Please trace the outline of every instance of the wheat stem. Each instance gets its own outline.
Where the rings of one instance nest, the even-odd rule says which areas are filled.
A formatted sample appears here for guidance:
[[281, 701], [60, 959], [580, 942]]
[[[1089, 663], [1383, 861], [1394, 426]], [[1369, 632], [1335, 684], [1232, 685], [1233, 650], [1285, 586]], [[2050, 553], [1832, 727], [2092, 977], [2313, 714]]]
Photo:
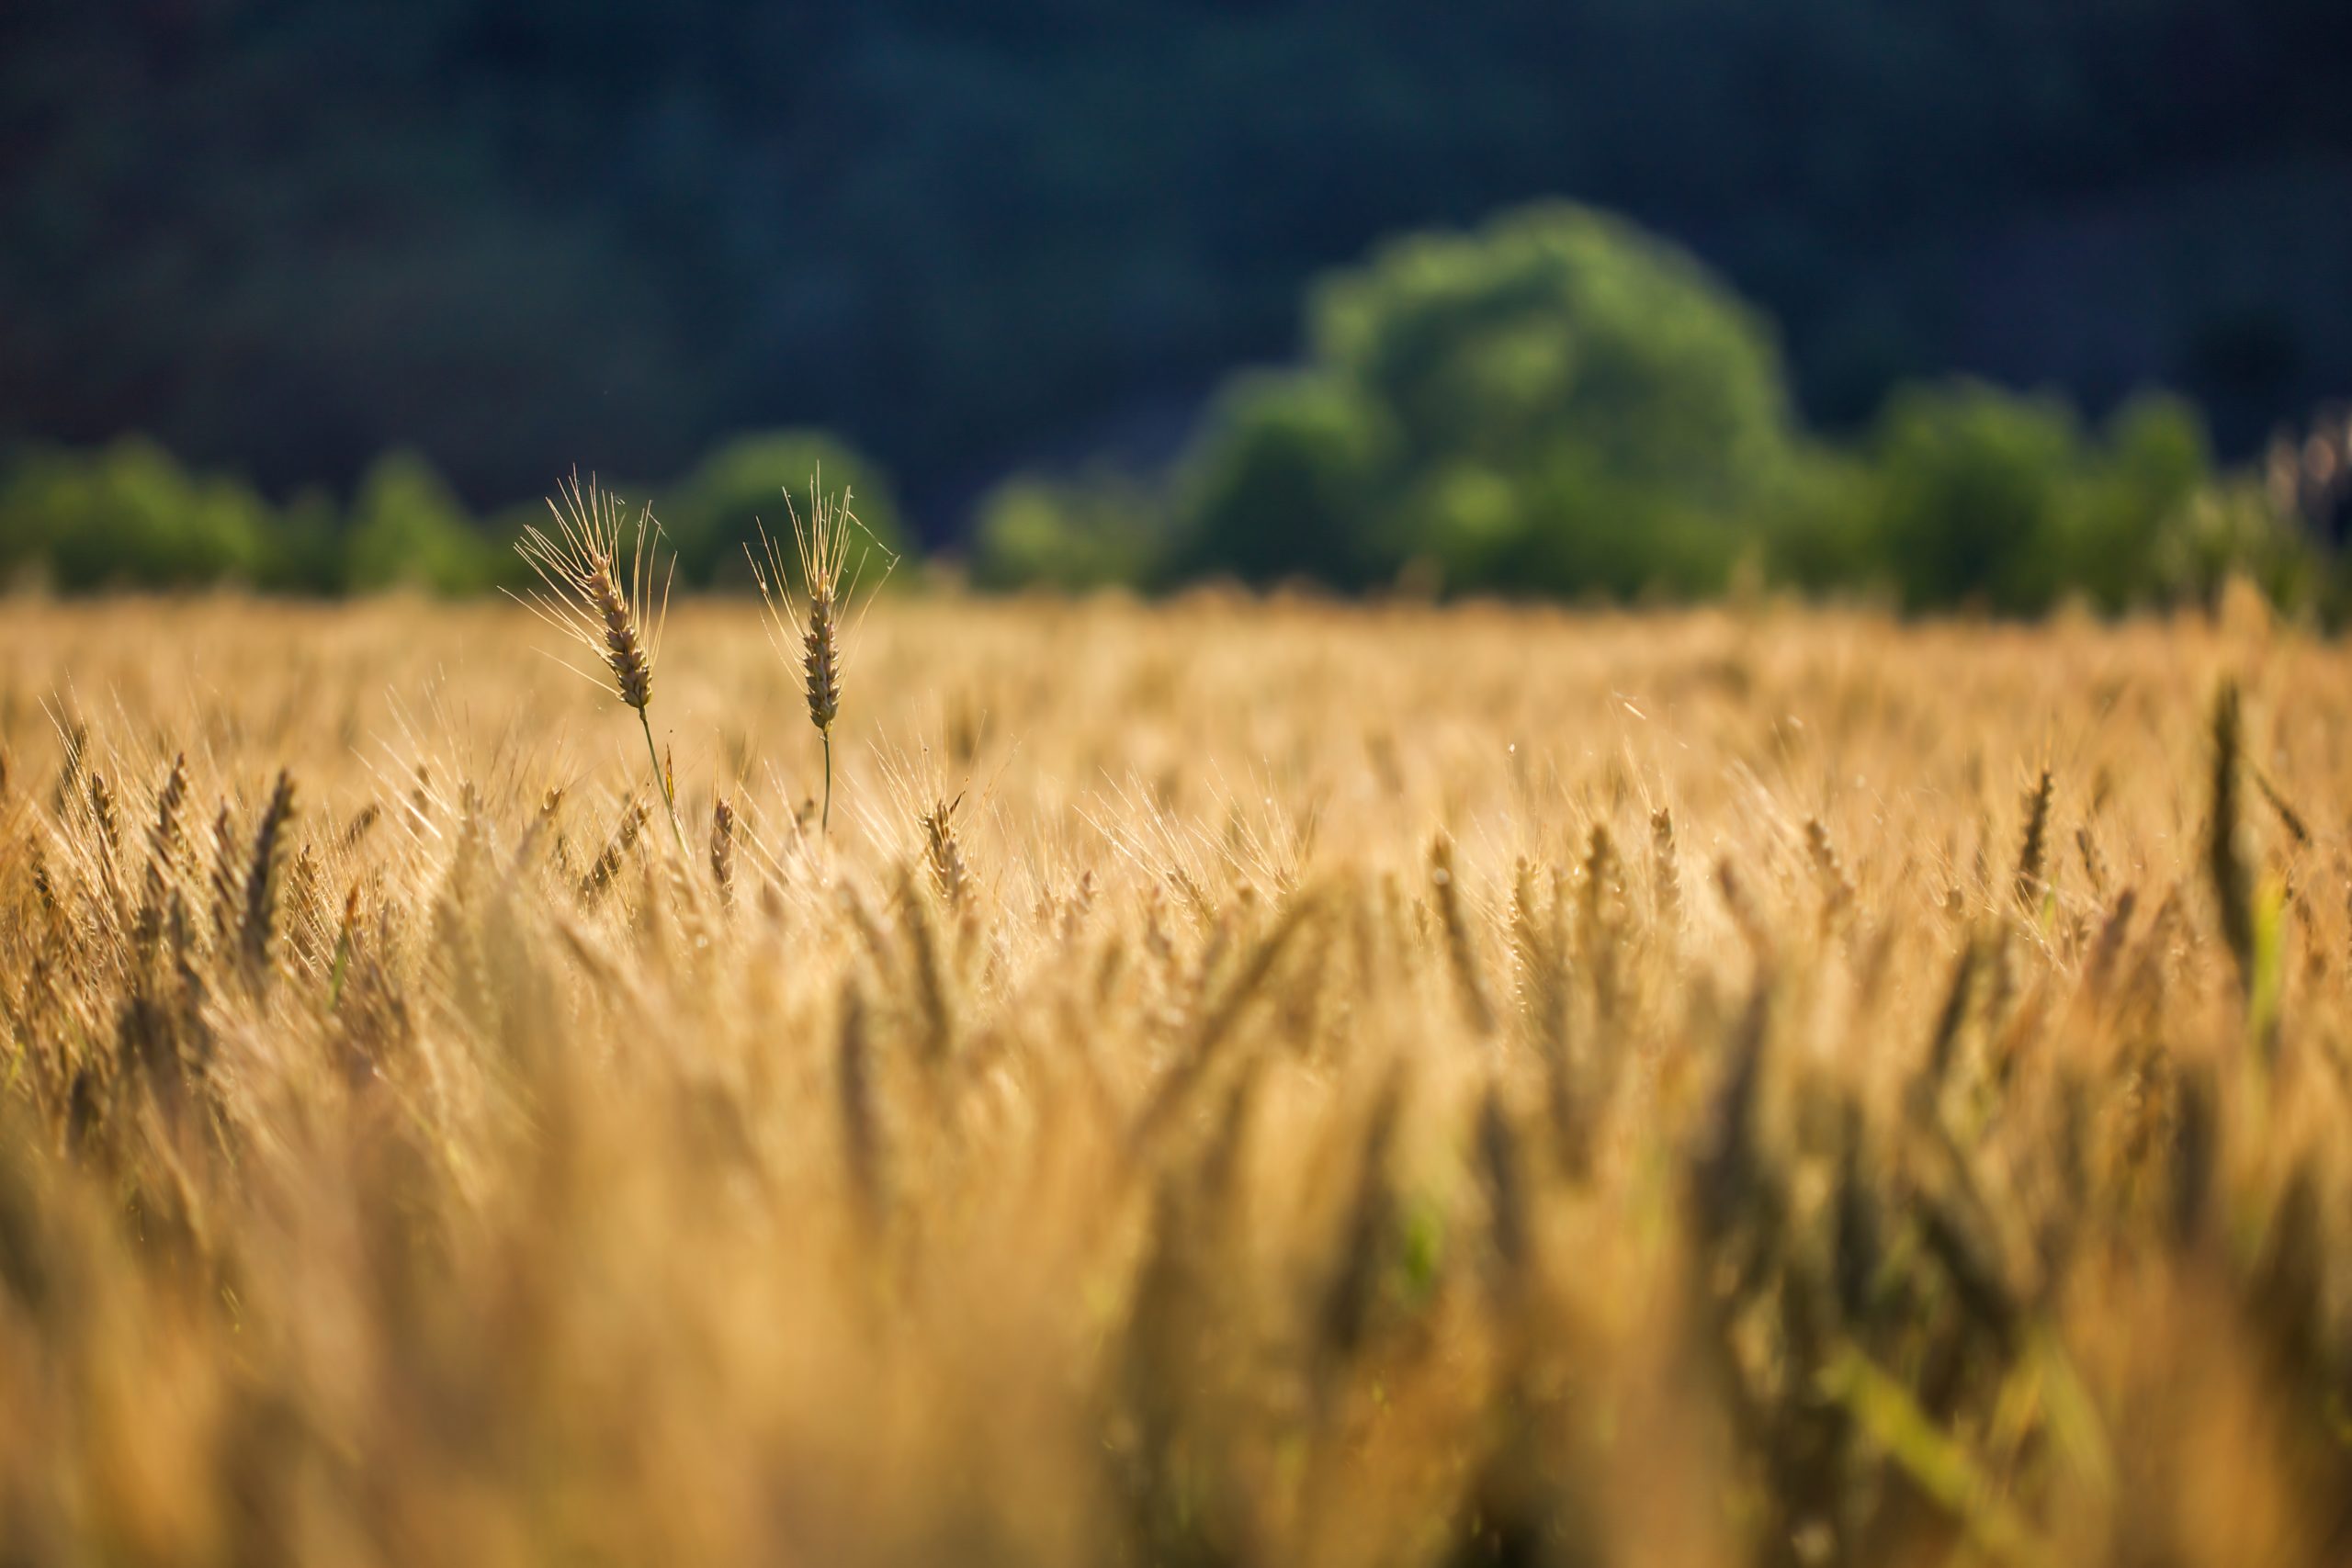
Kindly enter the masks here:
[[676, 814], [672, 788], [662, 766], [660, 757], [650, 732], [650, 718], [645, 708], [639, 706], [639, 711], [657, 789], [663, 799], [669, 818], [682, 858], [691, 859]]

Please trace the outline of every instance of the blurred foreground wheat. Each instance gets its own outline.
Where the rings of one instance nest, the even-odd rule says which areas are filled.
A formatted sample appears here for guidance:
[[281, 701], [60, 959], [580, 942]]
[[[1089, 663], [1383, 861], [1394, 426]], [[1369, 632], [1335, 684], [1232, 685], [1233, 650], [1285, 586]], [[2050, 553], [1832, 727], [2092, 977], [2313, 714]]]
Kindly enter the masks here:
[[519, 609], [7, 604], [0, 653], [0, 1560], [12, 1563], [2315, 1563], [2352, 1560], [2352, 659], [2264, 625], [1900, 630], [1871, 619], [1775, 614], [1609, 618], [1239, 604], [972, 606], [949, 600], [877, 608], [834, 746], [841, 808], [827, 836], [803, 685], [741, 605], [680, 605], [650, 712], [691, 850], [657, 827], [634, 723], [538, 652], [547, 634]]

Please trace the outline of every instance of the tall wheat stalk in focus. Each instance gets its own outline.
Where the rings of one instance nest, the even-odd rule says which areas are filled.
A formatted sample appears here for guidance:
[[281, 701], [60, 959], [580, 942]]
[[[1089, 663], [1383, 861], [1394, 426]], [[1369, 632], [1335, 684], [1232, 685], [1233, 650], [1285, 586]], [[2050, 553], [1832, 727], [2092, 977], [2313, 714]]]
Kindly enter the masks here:
[[[851, 533], [854, 527], [874, 549], [882, 549], [850, 509], [851, 493], [846, 488], [836, 497], [826, 494], [819, 474], [810, 480], [809, 513], [805, 521], [785, 492], [793, 541], [791, 562], [763, 526], [756, 553], [745, 547], [770, 620], [774, 640], [788, 663], [796, 661], [802, 675], [807, 710], [820, 737], [823, 751], [824, 792], [820, 830], [829, 832], [832, 774], [831, 730], [839, 715], [844, 649], [844, 625], [860, 587], [869, 549], [861, 545], [853, 560]], [[786, 566], [797, 570], [805, 607], [797, 600]], [[886, 580], [898, 559], [885, 549], [889, 558], [881, 573]]]
[[[673, 790], [652, 738], [649, 714], [653, 672], [666, 620], [675, 556], [662, 559], [660, 528], [648, 506], [629, 524], [621, 499], [591, 480], [583, 491], [575, 474], [548, 502], [556, 532], [528, 525], [515, 547], [546, 586], [520, 600], [548, 624], [587, 647], [603, 662], [617, 695], [639, 715], [658, 793], [662, 795], [682, 857], [688, 853], [676, 815]], [[605, 679], [581, 670], [581, 674], [601, 685]]]

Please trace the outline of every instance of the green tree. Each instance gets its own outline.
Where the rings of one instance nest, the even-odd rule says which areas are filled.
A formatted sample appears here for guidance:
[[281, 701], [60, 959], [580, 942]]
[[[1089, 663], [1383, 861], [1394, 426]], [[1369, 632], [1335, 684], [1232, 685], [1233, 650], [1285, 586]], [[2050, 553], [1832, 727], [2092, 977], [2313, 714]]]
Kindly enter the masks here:
[[345, 586], [359, 592], [407, 587], [452, 595], [481, 591], [501, 579], [504, 569], [497, 547], [474, 526], [459, 501], [429, 462], [415, 453], [396, 452], [377, 459], [363, 478], [356, 495], [345, 547]]
[[2054, 547], [2057, 574], [2069, 589], [2085, 593], [2098, 608], [2113, 613], [2147, 599], [2163, 589], [2155, 563], [2165, 531], [2212, 481], [2212, 459], [2203, 421], [2193, 408], [2177, 399], [2148, 396], [2121, 407], [2107, 424], [2101, 449], [2088, 458], [2064, 510], [2061, 536]]
[[1217, 412], [1192, 458], [1193, 481], [1180, 507], [1188, 558], [1256, 578], [1296, 570], [1344, 584], [1378, 578], [1418, 558], [1432, 561], [1452, 586], [1557, 592], [1705, 591], [1754, 543], [1746, 529], [1792, 472], [1792, 418], [1779, 353], [1765, 324], [1683, 252], [1625, 223], [1577, 207], [1548, 202], [1507, 213], [1473, 233], [1419, 235], [1384, 247], [1363, 266], [1323, 279], [1312, 295], [1309, 367], [1291, 376], [1249, 382]]
[[1066, 480], [1020, 475], [995, 487], [981, 502], [974, 536], [972, 581], [989, 590], [1035, 586], [1076, 591], [1117, 585], [1139, 586], [1153, 575], [1159, 524], [1153, 501], [1136, 482], [1119, 475], [1101, 472]]
[[323, 491], [311, 487], [294, 495], [275, 515], [267, 554], [255, 581], [258, 586], [272, 592], [314, 595], [332, 595], [343, 591], [345, 568], [341, 513], [334, 498]]
[[1875, 592], [1891, 586], [1894, 574], [1879, 517], [1877, 475], [1863, 455], [1822, 444], [1803, 448], [1765, 521], [1769, 546], [1765, 563], [1772, 579], [1810, 593]]
[[265, 501], [235, 480], [192, 475], [161, 447], [141, 438], [125, 438], [94, 453], [40, 450], [21, 456], [0, 481], [0, 562], [13, 576], [33, 571], [69, 592], [114, 587], [158, 588], [259, 580], [271, 556], [273, 517]]
[[1871, 446], [1878, 471], [1878, 514], [1890, 566], [1906, 609], [1969, 601], [2003, 613], [2030, 613], [2049, 607], [2059, 588], [2054, 552], [2065, 491], [2080, 463], [2080, 433], [2070, 409], [2052, 400], [2019, 399], [1982, 385], [1964, 383], [1943, 387], [1909, 389], [1894, 398], [1881, 418]]
[[2335, 581], [2305, 534], [2274, 510], [2259, 484], [2241, 481], [2215, 485], [2199, 491], [2167, 519], [2150, 553], [2149, 567], [2157, 592], [2172, 604], [2212, 610], [2219, 605], [2223, 586], [2234, 576], [2252, 581], [2274, 604], [2290, 610], [2314, 607], [2335, 618], [2345, 611], [2340, 564]]
[[1980, 384], [1963, 382], [1906, 389], [1889, 401], [1871, 441], [1874, 530], [1881, 553], [1909, 609], [1972, 602], [2003, 614], [2040, 614], [2068, 593], [2111, 612], [2145, 601], [2164, 588], [2156, 560], [2166, 528], [2211, 479], [2211, 459], [2200, 419], [2176, 400], [2150, 397], [2124, 405], [2094, 442], [2064, 402], [2051, 397], [2021, 397]]
[[1219, 399], [1181, 479], [1178, 505], [1183, 536], [1178, 548], [1178, 567], [1188, 573], [1230, 572], [1256, 583], [1303, 574], [1344, 586], [1360, 585], [1394, 563], [1377, 548], [1373, 529], [1383, 477], [1391, 469], [1389, 425], [1383, 409], [1343, 378], [1327, 371], [1245, 377]]

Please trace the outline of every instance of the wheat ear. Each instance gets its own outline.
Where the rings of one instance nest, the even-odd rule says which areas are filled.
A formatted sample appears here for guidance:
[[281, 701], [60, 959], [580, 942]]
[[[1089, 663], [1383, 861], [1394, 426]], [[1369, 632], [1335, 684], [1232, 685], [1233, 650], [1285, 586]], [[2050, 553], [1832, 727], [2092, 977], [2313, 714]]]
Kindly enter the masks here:
[[[863, 574], [865, 552], [862, 547], [852, 559], [852, 528], [873, 539], [850, 509], [851, 492], [845, 489], [836, 498], [824, 493], [820, 474], [810, 479], [808, 516], [804, 520], [786, 491], [786, 503], [792, 528], [792, 561], [807, 601], [805, 609], [795, 601], [784, 552], [762, 527], [758, 551], [745, 547], [771, 621], [772, 637], [789, 662], [797, 662], [809, 719], [820, 734], [823, 755], [824, 792], [820, 830], [829, 832], [832, 774], [831, 732], [840, 711], [846, 621]], [[885, 578], [897, 562], [893, 555], [883, 569]]]
[[647, 507], [630, 523], [619, 498], [590, 480], [584, 490], [575, 474], [548, 502], [555, 532], [529, 525], [514, 547], [545, 585], [523, 602], [549, 625], [587, 647], [604, 665], [619, 700], [639, 714], [657, 791], [661, 793], [682, 858], [688, 852], [675, 807], [673, 788], [651, 734], [649, 713], [653, 672], [666, 616], [675, 557], [662, 558], [659, 525]]

